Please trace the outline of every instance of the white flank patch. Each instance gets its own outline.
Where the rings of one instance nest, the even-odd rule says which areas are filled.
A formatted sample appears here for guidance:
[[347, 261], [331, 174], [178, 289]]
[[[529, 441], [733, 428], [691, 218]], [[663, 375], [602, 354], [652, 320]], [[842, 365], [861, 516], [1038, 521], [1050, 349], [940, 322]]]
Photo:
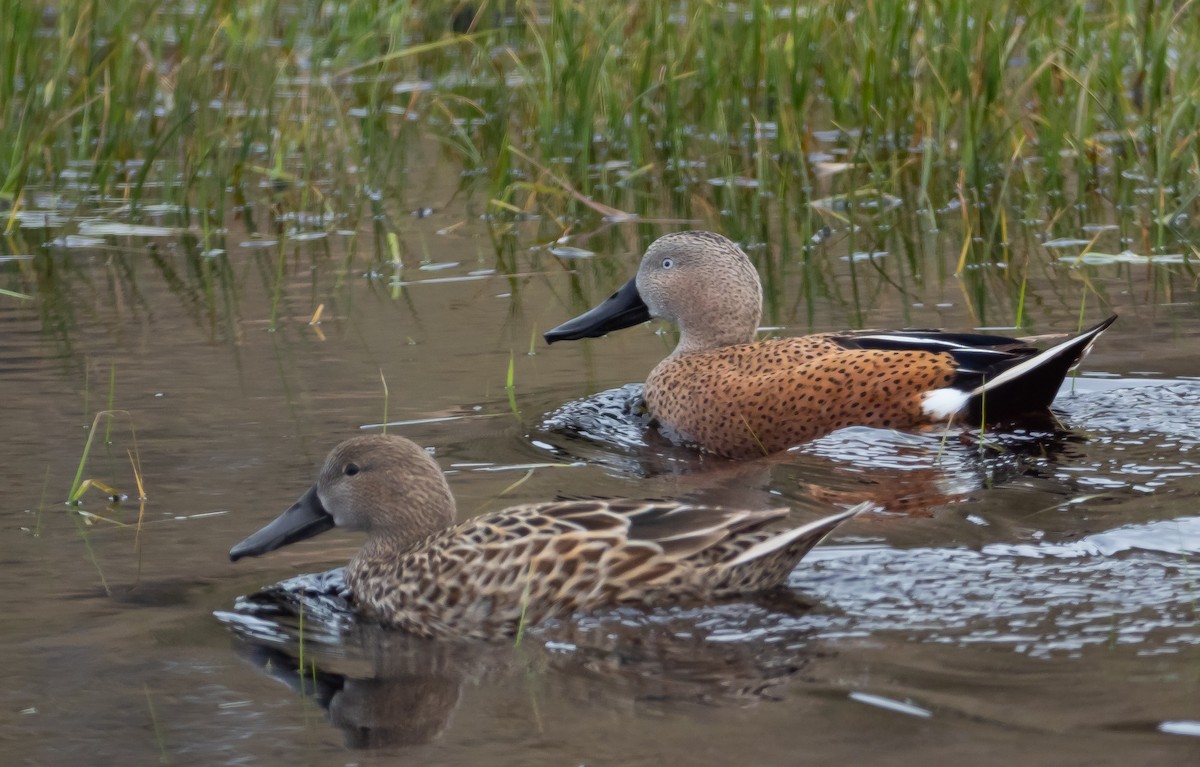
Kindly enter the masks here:
[[934, 419], [942, 420], [947, 419], [961, 412], [970, 399], [971, 394], [962, 390], [948, 387], [926, 392], [922, 406], [922, 411]]

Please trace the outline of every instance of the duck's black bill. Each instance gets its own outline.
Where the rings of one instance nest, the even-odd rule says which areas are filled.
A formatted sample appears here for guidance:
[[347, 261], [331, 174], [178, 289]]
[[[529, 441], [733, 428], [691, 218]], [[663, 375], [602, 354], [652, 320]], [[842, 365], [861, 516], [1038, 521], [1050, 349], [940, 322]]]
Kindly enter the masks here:
[[261, 529], [233, 547], [230, 551], [231, 562], [249, 556], [258, 556], [296, 542], [307, 539], [333, 528], [335, 524], [333, 517], [324, 508], [317, 494], [317, 489], [315, 484], [290, 508]]
[[637, 289], [635, 279], [631, 279], [607, 300], [585, 313], [545, 333], [544, 338], [550, 344], [558, 341], [600, 337], [612, 331], [623, 329], [650, 320], [651, 316]]

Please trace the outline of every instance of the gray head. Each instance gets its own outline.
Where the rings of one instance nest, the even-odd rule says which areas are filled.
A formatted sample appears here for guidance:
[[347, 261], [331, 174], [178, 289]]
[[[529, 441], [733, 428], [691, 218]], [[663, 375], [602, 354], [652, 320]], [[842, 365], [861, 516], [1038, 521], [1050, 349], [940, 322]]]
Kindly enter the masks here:
[[317, 482], [290, 508], [266, 526], [237, 545], [230, 552], [231, 559], [260, 555], [335, 527], [366, 532], [371, 541], [387, 540], [390, 545], [400, 547], [419, 540], [452, 524], [455, 518], [455, 503], [440, 468], [421, 447], [402, 437], [390, 435], [371, 435], [352, 438], [339, 444], [327, 457]]
[[600, 305], [546, 333], [547, 342], [595, 337], [657, 317], [673, 322], [680, 329], [680, 340], [674, 354], [703, 351], [753, 341], [761, 317], [762, 293], [758, 275], [745, 253], [727, 238], [711, 232], [694, 231], [665, 235], [652, 243], [643, 257], [637, 276]]
[[681, 337], [675, 353], [686, 353], [753, 341], [761, 318], [762, 292], [758, 274], [746, 254], [730, 240], [718, 234], [702, 230], [665, 235], [651, 244], [642, 259], [636, 279], [637, 290], [652, 316], [673, 322], [679, 328]]

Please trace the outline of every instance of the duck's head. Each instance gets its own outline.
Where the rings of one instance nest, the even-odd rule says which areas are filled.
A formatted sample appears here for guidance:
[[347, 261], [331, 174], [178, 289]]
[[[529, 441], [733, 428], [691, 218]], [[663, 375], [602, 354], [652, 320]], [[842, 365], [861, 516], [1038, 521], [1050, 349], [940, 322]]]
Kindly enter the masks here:
[[455, 516], [455, 503], [440, 468], [423, 448], [404, 438], [391, 435], [370, 435], [352, 438], [339, 444], [327, 457], [316, 484], [285, 512], [231, 549], [230, 558], [234, 561], [247, 556], [258, 556], [295, 542], [307, 539], [335, 527], [366, 532], [372, 541], [390, 541], [400, 547], [425, 537], [452, 524]]
[[762, 294], [760, 281], [752, 263], [742, 250], [730, 240], [716, 233], [701, 231], [691, 231], [665, 235], [653, 242], [644, 254], [637, 275], [602, 304], [546, 333], [547, 342], [597, 337], [647, 320], [653, 317], [671, 321], [680, 329], [680, 341], [674, 353], [687, 353], [753, 341], [761, 316]]

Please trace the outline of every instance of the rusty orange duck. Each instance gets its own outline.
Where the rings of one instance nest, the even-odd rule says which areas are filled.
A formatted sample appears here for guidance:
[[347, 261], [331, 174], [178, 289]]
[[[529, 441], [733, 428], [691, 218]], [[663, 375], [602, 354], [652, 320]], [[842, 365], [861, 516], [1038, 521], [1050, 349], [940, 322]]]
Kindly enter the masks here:
[[670, 435], [710, 452], [734, 458], [748, 458], [776, 452], [851, 425], [907, 429], [948, 422], [970, 425], [1010, 422], [1031, 414], [1045, 414], [1069, 370], [1078, 364], [1100, 334], [1116, 319], [1115, 315], [1070, 339], [1043, 351], [1022, 340], [999, 336], [931, 330], [853, 331], [754, 341], [761, 317], [762, 289], [756, 270], [746, 254], [728, 238], [712, 232], [690, 231], [665, 235], [652, 243], [643, 256], [637, 275], [602, 304], [544, 334], [547, 342], [593, 338], [658, 317], [676, 324], [680, 334], [676, 349], [649, 373], [643, 394], [650, 413]]

